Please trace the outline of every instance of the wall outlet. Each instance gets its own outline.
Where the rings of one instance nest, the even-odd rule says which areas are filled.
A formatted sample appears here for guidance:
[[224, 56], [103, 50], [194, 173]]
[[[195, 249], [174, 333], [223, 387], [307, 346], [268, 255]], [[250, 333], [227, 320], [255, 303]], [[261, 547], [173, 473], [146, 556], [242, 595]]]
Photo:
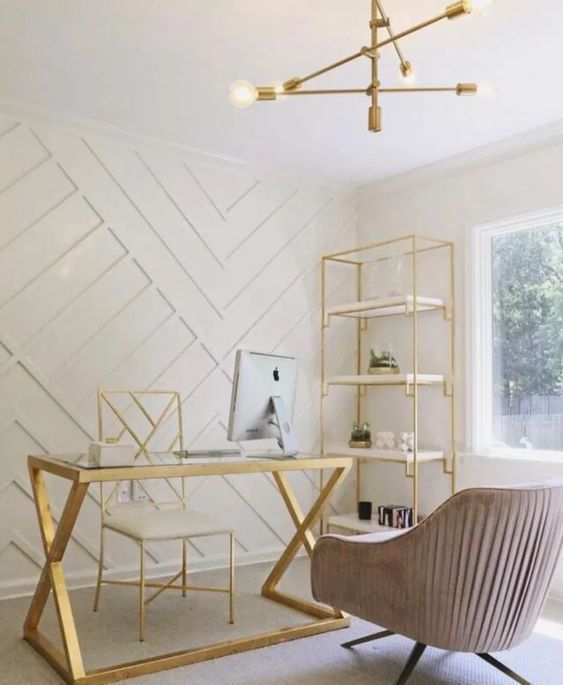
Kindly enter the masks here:
[[[148, 481], [144, 480], [139, 481], [132, 481], [132, 499], [135, 501], [151, 501], [146, 492], [148, 489]], [[145, 488], [144, 490], [140, 483]]]
[[132, 481], [121, 481], [118, 487], [117, 496], [117, 503], [123, 503], [128, 502], [132, 500]]

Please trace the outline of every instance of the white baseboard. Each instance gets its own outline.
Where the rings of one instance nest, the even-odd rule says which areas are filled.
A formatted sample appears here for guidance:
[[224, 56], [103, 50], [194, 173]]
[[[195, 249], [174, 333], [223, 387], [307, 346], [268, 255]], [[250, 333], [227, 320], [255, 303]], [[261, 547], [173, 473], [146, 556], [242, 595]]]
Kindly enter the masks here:
[[[32, 595], [38, 582], [38, 576], [0, 583], [0, 600]], [[238, 554], [237, 559], [237, 567], [265, 563], [273, 563], [279, 558], [282, 548], [272, 548], [258, 553]], [[94, 568], [87, 571], [67, 574], [67, 581], [70, 590], [96, 586], [97, 570]], [[228, 559], [223, 556], [218, 557], [193, 560], [190, 565], [190, 573], [209, 571], [228, 568]], [[147, 578], [157, 578], [174, 574], [178, 571], [181, 563], [180, 558], [165, 563], [148, 567], [146, 574]], [[139, 570], [138, 565], [134, 565], [105, 571], [104, 576], [109, 579], [124, 580], [132, 580], [138, 577]], [[548, 596], [549, 601], [561, 603], [563, 608], [563, 597], [560, 586], [555, 585]], [[304, 556], [305, 552], [301, 549], [297, 556]]]
[[[32, 595], [35, 590], [39, 576], [37, 576], [0, 583], [0, 600]], [[279, 548], [272, 548], [258, 553], [239, 554], [236, 561], [237, 567], [263, 563], [273, 563], [278, 559], [283, 549]], [[97, 578], [97, 569], [93, 568], [86, 571], [70, 573], [66, 576], [69, 589], [75, 589], [91, 587], [95, 586]], [[228, 567], [228, 560], [224, 555], [191, 561], [190, 566], [190, 573], [222, 569]], [[149, 566], [146, 571], [146, 578], [157, 578], [177, 573], [181, 564], [181, 559], [175, 559], [162, 564]], [[138, 578], [139, 570], [138, 564], [116, 569], [107, 570], [103, 573], [105, 578], [119, 580], [130, 580]], [[305, 551], [301, 551], [298, 556], [303, 555]]]

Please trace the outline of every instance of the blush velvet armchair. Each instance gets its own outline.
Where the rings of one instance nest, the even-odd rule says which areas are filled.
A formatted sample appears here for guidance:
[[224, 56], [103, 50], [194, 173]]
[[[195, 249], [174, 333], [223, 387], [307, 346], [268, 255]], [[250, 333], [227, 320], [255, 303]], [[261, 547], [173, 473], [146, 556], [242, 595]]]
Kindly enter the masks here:
[[530, 635], [539, 616], [561, 551], [563, 531], [563, 482], [541, 486], [468, 489], [455, 494], [420, 524], [405, 532], [378, 533], [351, 537], [325, 535], [316, 543], [312, 560], [312, 590], [315, 599], [378, 625], [385, 630], [342, 644], [347, 648], [394, 634], [400, 634], [415, 641], [415, 646], [396, 685], [405, 684], [427, 645], [447, 650], [474, 653], [519, 683], [530, 685], [527, 681], [490, 655], [518, 645]]

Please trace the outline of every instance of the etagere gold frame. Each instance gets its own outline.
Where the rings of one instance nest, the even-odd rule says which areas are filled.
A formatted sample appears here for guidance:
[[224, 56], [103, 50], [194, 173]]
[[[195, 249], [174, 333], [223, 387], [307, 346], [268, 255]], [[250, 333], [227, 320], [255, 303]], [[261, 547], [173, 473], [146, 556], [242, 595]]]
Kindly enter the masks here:
[[[313, 530], [331, 497], [346, 477], [351, 467], [351, 459], [344, 457], [323, 457], [303, 455], [299, 459], [277, 460], [255, 460], [243, 459], [213, 463], [178, 463], [111, 468], [87, 469], [58, 456], [28, 456], [28, 465], [45, 557], [45, 563], [24, 623], [24, 637], [30, 644], [69, 685], [100, 685], [250, 650], [316, 634], [348, 627], [351, 620], [338, 610], [282, 592], [278, 588], [279, 583], [302, 545], [310, 556], [314, 543]], [[115, 482], [121, 479], [133, 480], [245, 474], [272, 473], [296, 531], [267, 577], [261, 589], [262, 596], [313, 617], [310, 622], [189, 649], [148, 657], [133, 661], [86, 671], [83, 659], [63, 567], [63, 558], [90, 483]], [[331, 469], [331, 474], [306, 514], [302, 511], [286, 477], [286, 472]], [[69, 481], [71, 486], [62, 514], [56, 527], [51, 512], [50, 502], [44, 476], [45, 472]], [[61, 651], [38, 627], [51, 591], [53, 595], [62, 643]]]
[[[405, 476], [412, 479], [412, 502], [415, 523], [419, 514], [419, 468], [421, 464], [419, 440], [419, 411], [420, 387], [424, 385], [439, 385], [450, 404], [450, 435], [449, 455], [444, 451], [441, 455], [421, 462], [441, 461], [444, 473], [451, 475], [451, 493], [456, 491], [455, 348], [456, 342], [455, 317], [455, 247], [453, 242], [416, 235], [409, 235], [398, 238], [369, 244], [361, 247], [323, 256], [321, 262], [321, 385], [320, 408], [320, 454], [338, 454], [338, 450], [328, 449], [325, 437], [325, 407], [331, 383], [326, 371], [326, 336], [332, 316], [352, 316], [357, 319], [356, 338], [356, 376], [336, 378], [335, 385], [357, 385], [356, 402], [356, 422], [362, 421], [363, 403], [368, 387], [402, 385], [405, 389], [405, 395], [412, 400], [412, 429], [414, 433], [414, 446], [411, 458], [395, 458], [375, 449], [369, 460], [404, 464]], [[365, 335], [368, 331], [370, 318], [399, 315], [410, 317], [412, 324], [412, 373], [373, 379], [361, 374], [365, 363], [363, 351]], [[402, 243], [407, 248], [391, 257], [410, 257], [412, 266], [411, 292], [405, 296], [364, 301], [363, 266], [368, 263], [387, 260], [389, 256], [366, 259], [361, 256], [373, 251]], [[441, 310], [445, 319], [449, 324], [449, 371], [447, 376], [428, 376], [420, 372], [419, 343], [419, 318], [423, 312]], [[439, 250], [447, 251], [449, 293], [447, 298], [426, 298], [421, 294], [418, 281], [419, 269], [419, 258], [422, 253]], [[357, 303], [336, 308], [336, 313], [332, 313], [327, 305], [327, 264], [337, 264], [355, 271]], [[356, 500], [360, 501], [361, 487], [361, 465], [365, 458], [356, 457]], [[347, 529], [345, 525], [336, 524], [336, 527]]]

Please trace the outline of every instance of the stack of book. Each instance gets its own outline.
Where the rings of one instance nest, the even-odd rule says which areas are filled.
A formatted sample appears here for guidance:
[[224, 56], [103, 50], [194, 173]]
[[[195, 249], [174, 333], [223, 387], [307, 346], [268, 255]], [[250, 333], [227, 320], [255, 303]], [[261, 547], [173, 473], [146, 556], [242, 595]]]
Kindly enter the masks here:
[[413, 524], [413, 508], [402, 505], [389, 504], [391, 505], [381, 505], [378, 507], [379, 523], [381, 525], [402, 529], [411, 527]]

